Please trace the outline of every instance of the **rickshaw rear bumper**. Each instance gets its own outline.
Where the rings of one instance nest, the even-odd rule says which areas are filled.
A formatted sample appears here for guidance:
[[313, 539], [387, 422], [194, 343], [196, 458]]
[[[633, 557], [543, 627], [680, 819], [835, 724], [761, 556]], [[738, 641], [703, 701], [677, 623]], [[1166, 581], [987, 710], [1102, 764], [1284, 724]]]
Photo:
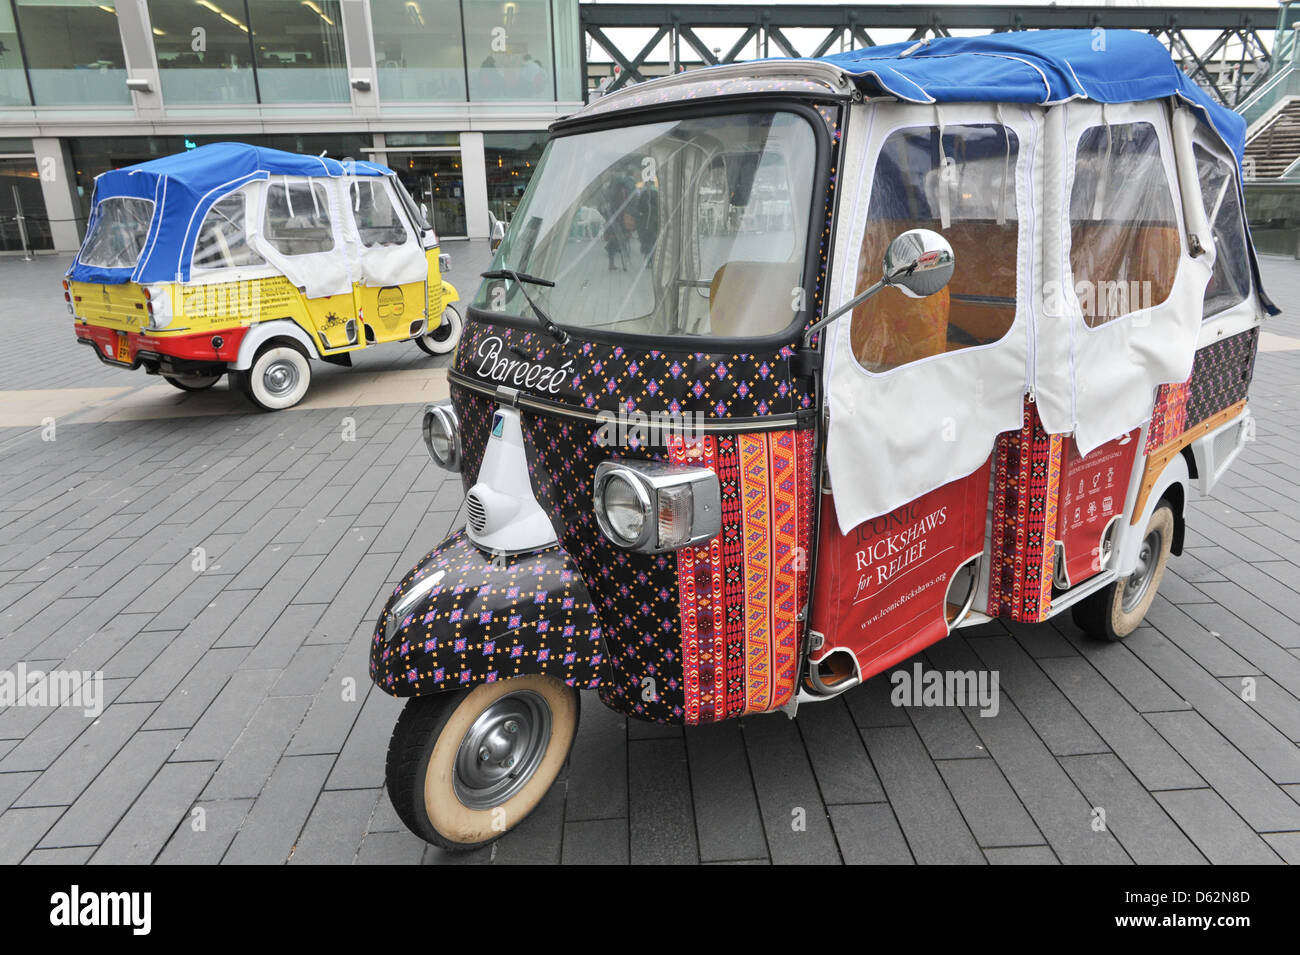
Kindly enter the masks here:
[[[97, 355], [104, 363], [125, 368], [136, 368], [143, 364], [155, 370], [183, 372], [199, 365], [225, 364], [237, 360], [240, 346], [249, 329], [241, 326], [202, 333], [171, 335], [149, 334], [138, 330], [122, 331], [108, 327], [79, 322], [74, 327], [79, 342], [93, 347]], [[124, 335], [130, 361], [119, 360], [118, 343]]]
[[370, 653], [370, 678], [384, 691], [398, 697], [426, 695], [529, 674], [550, 675], [574, 687], [595, 688], [607, 661], [600, 624], [585, 583], [570, 556], [558, 544], [517, 555], [492, 555], [471, 544], [463, 529], [455, 532], [411, 570], [391, 595], [375, 626]]

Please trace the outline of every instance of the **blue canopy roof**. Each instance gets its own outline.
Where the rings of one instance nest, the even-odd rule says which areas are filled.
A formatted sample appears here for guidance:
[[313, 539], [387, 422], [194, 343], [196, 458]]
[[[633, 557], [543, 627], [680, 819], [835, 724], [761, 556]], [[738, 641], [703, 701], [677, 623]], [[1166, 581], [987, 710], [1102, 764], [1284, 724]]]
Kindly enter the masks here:
[[102, 200], [117, 197], [146, 199], [154, 203], [153, 215], [139, 258], [133, 268], [102, 268], [75, 261], [67, 274], [73, 280], [108, 284], [169, 282], [188, 279], [192, 255], [201, 222], [211, 206], [223, 196], [252, 181], [268, 179], [272, 175], [332, 177], [347, 175], [383, 177], [392, 173], [386, 166], [364, 161], [341, 162], [332, 158], [302, 155], [240, 143], [223, 142], [198, 147], [192, 150], [105, 172], [97, 177], [87, 236], [93, 233]]
[[870, 47], [820, 58], [859, 78], [868, 90], [913, 102], [1011, 102], [1047, 105], [1079, 98], [1104, 103], [1138, 102], [1177, 96], [1193, 105], [1241, 160], [1246, 128], [1244, 118], [1218, 103], [1179, 69], [1161, 42], [1145, 32], [1094, 29], [1007, 32], [973, 37], [948, 37]]

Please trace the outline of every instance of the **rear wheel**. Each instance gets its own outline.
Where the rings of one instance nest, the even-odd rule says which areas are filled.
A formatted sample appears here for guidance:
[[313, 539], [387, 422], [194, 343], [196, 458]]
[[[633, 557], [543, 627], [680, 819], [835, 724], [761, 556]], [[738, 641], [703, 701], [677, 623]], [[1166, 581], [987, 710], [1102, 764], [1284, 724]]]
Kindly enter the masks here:
[[261, 350], [246, 373], [239, 377], [239, 382], [250, 401], [263, 410], [281, 410], [294, 406], [306, 395], [311, 379], [310, 365], [305, 355], [295, 346], [284, 344], [271, 344]]
[[1172, 507], [1163, 500], [1150, 517], [1140, 548], [1137, 565], [1128, 577], [1120, 579], [1074, 605], [1072, 611], [1073, 620], [1088, 636], [1098, 640], [1121, 641], [1140, 625], [1155, 598], [1170, 555], [1174, 536], [1175, 520]]
[[180, 390], [194, 392], [203, 391], [210, 388], [220, 380], [221, 374], [215, 375], [184, 375], [172, 376], [166, 375], [162, 376], [167, 382]]
[[388, 746], [386, 786], [398, 817], [418, 836], [449, 851], [467, 851], [491, 843], [525, 819], [551, 787], [567, 757], [578, 725], [579, 691], [552, 677], [532, 675], [480, 685], [469, 690], [410, 699], [398, 720]]
[[436, 356], [449, 353], [454, 350], [459, 341], [463, 327], [463, 320], [455, 306], [447, 305], [444, 310], [438, 327], [416, 338], [417, 345], [428, 354]]

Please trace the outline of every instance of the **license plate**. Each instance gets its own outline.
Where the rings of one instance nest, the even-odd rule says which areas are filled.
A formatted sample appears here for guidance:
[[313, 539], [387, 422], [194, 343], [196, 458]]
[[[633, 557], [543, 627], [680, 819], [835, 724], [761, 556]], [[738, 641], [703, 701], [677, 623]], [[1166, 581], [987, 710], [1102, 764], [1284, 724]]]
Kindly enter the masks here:
[[131, 357], [128, 338], [126, 334], [118, 333], [117, 337], [116, 356], [118, 361], [128, 363], [131, 361]]

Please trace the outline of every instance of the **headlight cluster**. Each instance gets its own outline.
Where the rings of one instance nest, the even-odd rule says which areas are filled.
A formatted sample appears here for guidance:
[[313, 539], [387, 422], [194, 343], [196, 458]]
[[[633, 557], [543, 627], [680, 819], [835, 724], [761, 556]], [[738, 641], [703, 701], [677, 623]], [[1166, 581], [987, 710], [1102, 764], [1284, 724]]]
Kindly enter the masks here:
[[636, 461], [609, 460], [597, 465], [594, 489], [595, 514], [602, 532], [617, 545], [626, 549], [648, 553], [663, 553], [711, 539], [719, 533], [721, 524], [720, 491], [716, 474], [710, 469]]
[[439, 467], [453, 473], [461, 471], [461, 451], [459, 422], [453, 404], [426, 405], [422, 428], [424, 441], [431, 458]]

